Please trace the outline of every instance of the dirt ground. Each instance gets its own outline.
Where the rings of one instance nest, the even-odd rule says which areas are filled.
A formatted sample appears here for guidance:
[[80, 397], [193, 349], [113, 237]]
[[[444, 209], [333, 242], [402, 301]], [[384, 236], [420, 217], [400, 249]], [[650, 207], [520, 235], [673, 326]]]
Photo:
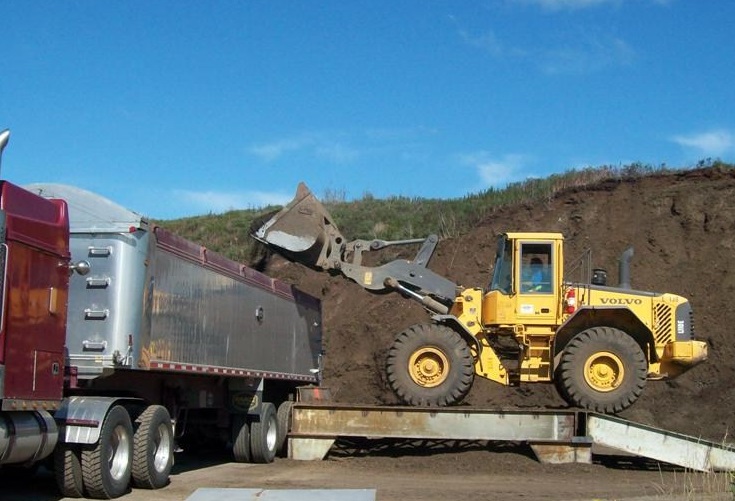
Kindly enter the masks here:
[[[626, 458], [601, 464], [542, 465], [530, 456], [528, 450], [520, 445], [466, 444], [441, 444], [425, 449], [399, 444], [393, 447], [381, 447], [368, 450], [351, 446], [337, 447], [326, 461], [299, 461], [280, 459], [269, 465], [240, 464], [214, 457], [200, 457], [183, 454], [177, 456], [170, 484], [163, 489], [152, 491], [136, 489], [118, 499], [126, 501], [172, 500], [183, 501], [199, 488], [318, 489], [372, 489], [378, 501], [444, 501], [448, 499], [505, 500], [617, 500], [640, 501], [733, 499], [727, 492], [727, 477], [723, 474], [701, 474], [663, 468], [659, 465], [643, 463], [631, 464]], [[1, 499], [9, 501], [55, 501], [60, 500], [50, 471], [41, 470], [30, 488], [25, 481], [4, 481]], [[229, 499], [245, 500], [250, 498], [218, 498], [222, 501]], [[343, 501], [351, 501], [349, 494]]]

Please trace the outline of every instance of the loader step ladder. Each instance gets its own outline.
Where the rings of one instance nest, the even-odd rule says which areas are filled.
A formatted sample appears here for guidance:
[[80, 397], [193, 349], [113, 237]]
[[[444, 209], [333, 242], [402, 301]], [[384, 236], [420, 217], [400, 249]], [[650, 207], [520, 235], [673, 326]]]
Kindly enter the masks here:
[[618, 417], [573, 410], [493, 410], [459, 407], [433, 408], [311, 404], [299, 403], [293, 407], [293, 420], [288, 444], [290, 458], [300, 460], [323, 459], [338, 437], [499, 441], [514, 441], [528, 443], [540, 461], [547, 463], [590, 463], [592, 459], [592, 444], [604, 446], [618, 451], [699, 471], [735, 471], [735, 451], [733, 447], [628, 421]]

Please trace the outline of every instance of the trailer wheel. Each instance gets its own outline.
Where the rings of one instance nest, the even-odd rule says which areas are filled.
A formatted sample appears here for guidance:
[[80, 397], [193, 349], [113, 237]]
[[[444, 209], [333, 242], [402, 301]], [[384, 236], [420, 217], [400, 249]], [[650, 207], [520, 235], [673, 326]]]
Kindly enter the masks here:
[[287, 440], [288, 434], [290, 430], [292, 413], [294, 402], [286, 400], [280, 404], [277, 411], [278, 433], [278, 440], [276, 449], [280, 457], [287, 457], [288, 453]]
[[152, 405], [147, 407], [137, 420], [140, 424], [133, 437], [132, 479], [135, 486], [148, 489], [157, 489], [167, 485], [173, 462], [174, 441], [170, 415], [165, 407], [158, 405]]
[[101, 429], [98, 443], [92, 448], [83, 450], [81, 459], [83, 483], [90, 498], [107, 499], [118, 497], [127, 491], [130, 480], [132, 467], [132, 450], [133, 434], [131, 421], [127, 411], [124, 407], [117, 405], [110, 410], [105, 418]]
[[640, 396], [646, 383], [647, 369], [647, 360], [641, 348], [634, 339], [621, 330], [610, 327], [594, 327], [580, 333], [571, 340], [562, 353], [558, 374], [560, 393], [570, 405], [602, 413], [617, 413], [631, 406]]
[[457, 332], [446, 326], [434, 324], [417, 324], [398, 334], [389, 350], [386, 365], [386, 372], [389, 385], [400, 400], [406, 404], [416, 406], [446, 406], [458, 403], [464, 398], [471, 388], [474, 376], [473, 357], [468, 344]]
[[272, 403], [264, 402], [261, 406], [261, 410], [257, 420], [251, 423], [250, 436], [251, 453], [252, 461], [256, 463], [271, 463], [275, 458], [278, 442], [278, 425], [275, 407]]
[[234, 415], [232, 419], [232, 452], [235, 461], [241, 463], [249, 463], [251, 459], [250, 442], [250, 429], [244, 415]]
[[83, 483], [81, 461], [79, 448], [71, 444], [58, 444], [54, 452], [54, 474], [56, 482], [61, 493], [64, 497], [79, 498], [83, 497]]

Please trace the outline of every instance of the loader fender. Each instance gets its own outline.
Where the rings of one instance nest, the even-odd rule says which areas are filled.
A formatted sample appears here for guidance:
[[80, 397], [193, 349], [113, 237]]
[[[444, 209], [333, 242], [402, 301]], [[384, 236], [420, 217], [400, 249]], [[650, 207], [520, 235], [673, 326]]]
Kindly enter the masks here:
[[481, 351], [481, 347], [480, 343], [473, 333], [454, 315], [446, 314], [441, 315], [433, 315], [432, 319], [436, 324], [445, 325], [451, 328], [460, 334], [465, 341], [476, 349], [478, 355]]
[[[101, 427], [109, 410], [118, 403], [124, 406], [131, 404], [143, 404], [142, 399], [93, 396], [73, 396], [64, 399], [59, 410], [55, 413], [54, 418], [62, 431], [59, 442], [83, 444], [95, 444], [99, 441]], [[134, 419], [135, 415], [130, 417]]]
[[656, 361], [657, 357], [655, 353], [653, 335], [651, 331], [632, 310], [626, 307], [616, 306], [617, 307], [582, 306], [560, 326], [555, 335], [553, 349], [555, 366], [557, 366], [561, 354], [568, 343], [579, 333], [590, 328], [600, 326], [613, 327], [622, 331], [633, 338], [640, 346], [647, 358], [649, 363]]

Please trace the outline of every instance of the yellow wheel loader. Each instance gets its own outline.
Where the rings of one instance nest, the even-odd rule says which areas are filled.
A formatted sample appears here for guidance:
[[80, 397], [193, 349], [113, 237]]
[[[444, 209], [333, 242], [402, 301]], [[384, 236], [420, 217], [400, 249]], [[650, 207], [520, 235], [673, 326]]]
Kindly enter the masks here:
[[[672, 379], [707, 358], [707, 343], [695, 340], [691, 304], [684, 298], [675, 294], [638, 291], [630, 288], [629, 262], [634, 250], [626, 250], [620, 260], [620, 283], [615, 287], [607, 286], [605, 271], [592, 268], [589, 250], [564, 270], [563, 237], [560, 233], [506, 233], [499, 236], [492, 280], [487, 288], [462, 287], [426, 268], [438, 242], [436, 235], [414, 240], [345, 240], [328, 212], [302, 182], [293, 200], [279, 212], [254, 228], [252, 236], [290, 259], [320, 270], [340, 273], [372, 292], [394, 291], [418, 302], [432, 314], [429, 322], [412, 326], [397, 335], [389, 350], [386, 363], [387, 379], [398, 398], [405, 404], [420, 406], [445, 406], [460, 403], [469, 391], [476, 375], [507, 385], [535, 382], [554, 382], [560, 394], [572, 406], [605, 413], [618, 413], [633, 404], [642, 393], [647, 380]], [[376, 267], [363, 266], [363, 253], [395, 245], [422, 244], [414, 260], [396, 260]]]

